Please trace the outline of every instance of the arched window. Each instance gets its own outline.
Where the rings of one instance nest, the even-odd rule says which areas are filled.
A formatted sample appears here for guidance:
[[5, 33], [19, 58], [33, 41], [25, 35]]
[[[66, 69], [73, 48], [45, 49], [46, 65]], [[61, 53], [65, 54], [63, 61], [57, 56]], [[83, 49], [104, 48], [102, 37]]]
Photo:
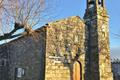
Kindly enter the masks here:
[[102, 1], [100, 0], [98, 0], [98, 2], [100, 5]]
[[94, 2], [93, 0], [89, 2], [89, 8], [91, 8], [95, 6], [95, 0]]

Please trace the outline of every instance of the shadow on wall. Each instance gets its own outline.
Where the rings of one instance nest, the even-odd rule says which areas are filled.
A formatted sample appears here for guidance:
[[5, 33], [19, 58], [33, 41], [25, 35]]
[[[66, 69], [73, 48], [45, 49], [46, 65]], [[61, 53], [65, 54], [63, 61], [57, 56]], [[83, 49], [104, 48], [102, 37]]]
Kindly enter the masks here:
[[120, 60], [118, 59], [112, 59], [111, 65], [112, 67], [113, 76], [114, 80], [120, 80]]
[[[86, 24], [90, 27], [87, 27], [86, 34], [86, 43], [85, 41], [86, 47], [85, 62], [85, 75], [84, 76], [85, 80], [100, 80], [99, 63], [99, 56], [98, 52], [99, 54], [98, 49], [98, 34], [96, 29], [94, 33], [91, 33], [91, 32], [94, 28], [90, 26], [92, 25], [89, 21], [89, 23]], [[92, 34], [96, 34], [96, 36], [92, 36]]]

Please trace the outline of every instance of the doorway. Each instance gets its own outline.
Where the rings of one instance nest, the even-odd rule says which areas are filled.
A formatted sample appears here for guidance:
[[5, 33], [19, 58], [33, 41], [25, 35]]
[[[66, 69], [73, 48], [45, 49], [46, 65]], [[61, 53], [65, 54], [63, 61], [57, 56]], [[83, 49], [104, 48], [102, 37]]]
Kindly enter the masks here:
[[82, 80], [82, 67], [80, 62], [76, 61], [75, 63], [74, 61], [73, 68], [73, 80]]

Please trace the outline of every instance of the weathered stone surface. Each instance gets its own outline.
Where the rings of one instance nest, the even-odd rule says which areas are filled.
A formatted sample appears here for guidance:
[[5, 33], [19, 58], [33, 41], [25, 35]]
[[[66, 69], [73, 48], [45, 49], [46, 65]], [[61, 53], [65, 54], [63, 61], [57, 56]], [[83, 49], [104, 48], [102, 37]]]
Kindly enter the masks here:
[[[8, 67], [1, 72], [1, 69], [0, 72], [0, 80], [44, 80], [45, 62], [45, 30], [42, 29], [38, 32], [40, 33], [35, 33], [39, 35], [37, 36], [39, 40], [34, 40], [32, 36], [25, 36], [18, 39], [7, 44], [2, 45], [0, 46], [0, 50], [1, 50], [5, 50], [4, 52], [2, 51], [3, 52], [0, 51], [0, 60], [1, 58], [1, 57], [4, 58], [2, 55], [4, 55], [4, 54], [8, 56], [9, 57], [5, 57], [6, 60], [7, 60], [7, 64], [3, 66], [0, 66], [0, 68], [6, 67]], [[22, 77], [18, 78], [17, 75], [16, 69], [18, 68], [23, 68], [24, 70], [24, 75]], [[5, 70], [8, 69], [7, 71]], [[6, 74], [8, 75], [3, 75]]]
[[[113, 75], [111, 69], [110, 53], [109, 44], [109, 31], [108, 22], [109, 18], [108, 17], [107, 12], [104, 7], [101, 6], [103, 5], [98, 5], [96, 1], [98, 0], [88, 0], [94, 2], [93, 6], [90, 5], [92, 4], [88, 4], [89, 7], [87, 9], [84, 17], [84, 21], [81, 20], [79, 16], [70, 17], [65, 19], [50, 23], [39, 29], [34, 32], [35, 33], [34, 37], [27, 35], [17, 39], [11, 42], [0, 46], [0, 79], [3, 80], [77, 80], [75, 79], [82, 80], [113, 80]], [[19, 74], [17, 77], [17, 72], [19, 72]], [[17, 71], [16, 73], [16, 69], [20, 69]], [[22, 74], [22, 76], [19, 75]], [[36, 40], [34, 39], [37, 38]]]
[[[95, 0], [95, 4], [92, 8], [88, 8], [86, 11], [86, 13], [84, 17], [86, 25], [89, 25], [87, 26], [88, 32], [88, 36], [89, 34], [87, 41], [88, 50], [87, 53], [88, 64], [86, 65], [87, 69], [86, 74], [86, 78], [87, 76], [89, 77], [85, 79], [88, 80], [113, 80], [113, 76], [111, 68], [110, 52], [109, 43], [109, 24], [108, 26], [109, 17], [108, 17], [106, 9], [99, 4], [97, 4], [97, 0]], [[91, 75], [88, 74], [92, 73], [91, 74]]]
[[115, 80], [120, 80], [120, 60], [119, 59], [116, 59], [112, 60], [112, 61], [111, 65], [112, 63], [112, 68], [114, 79]]
[[[62, 20], [51, 23], [48, 24], [47, 29], [47, 34], [46, 51], [46, 71], [45, 75], [46, 73], [45, 79], [48, 80], [71, 80], [72, 76], [72, 72], [71, 72], [73, 69], [71, 65], [73, 65], [74, 62], [78, 60], [82, 65], [83, 70], [82, 73], [82, 78], [84, 78], [84, 66], [85, 60], [84, 62], [85, 54], [85, 25], [82, 20], [78, 17], [72, 17]], [[50, 56], [54, 57], [58, 58], [56, 57], [61, 57], [61, 58], [65, 56], [63, 55], [67, 55], [68, 56], [70, 61], [72, 61], [68, 64], [64, 63], [64, 61], [60, 59], [53, 59], [49, 58]], [[79, 58], [80, 59], [74, 60], [77, 53], [78, 54], [78, 48], [82, 51], [79, 54], [81, 54]]]

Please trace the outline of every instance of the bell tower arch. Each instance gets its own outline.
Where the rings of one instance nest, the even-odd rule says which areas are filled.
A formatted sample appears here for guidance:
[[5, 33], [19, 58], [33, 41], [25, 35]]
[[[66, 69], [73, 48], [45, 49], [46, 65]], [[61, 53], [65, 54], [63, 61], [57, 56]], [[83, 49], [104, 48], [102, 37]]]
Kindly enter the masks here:
[[87, 9], [92, 5], [96, 7], [96, 6], [100, 5], [98, 6], [105, 7], [105, 0], [87, 0]]

